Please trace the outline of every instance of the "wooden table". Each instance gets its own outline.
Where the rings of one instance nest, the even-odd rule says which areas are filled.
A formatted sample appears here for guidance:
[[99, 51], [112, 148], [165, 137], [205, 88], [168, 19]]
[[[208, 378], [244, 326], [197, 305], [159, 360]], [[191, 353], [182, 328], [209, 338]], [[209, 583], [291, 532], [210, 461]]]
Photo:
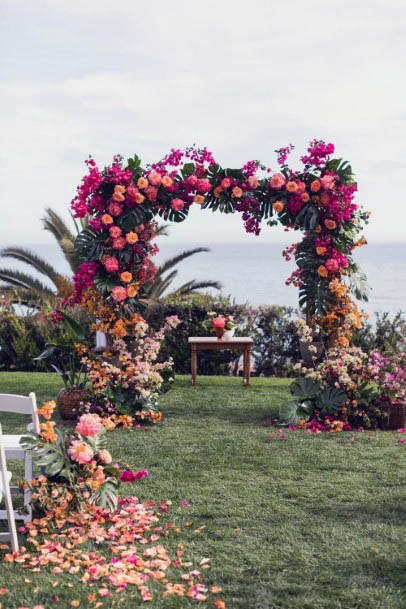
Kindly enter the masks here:
[[218, 339], [215, 337], [189, 337], [188, 341], [191, 346], [191, 362], [192, 384], [194, 386], [196, 385], [197, 371], [197, 351], [204, 350], [224, 350], [228, 349], [235, 350], [243, 350], [243, 368], [244, 372], [243, 377], [243, 382], [244, 386], [250, 386], [251, 349], [252, 350], [253, 339], [245, 337], [237, 337], [229, 339]]

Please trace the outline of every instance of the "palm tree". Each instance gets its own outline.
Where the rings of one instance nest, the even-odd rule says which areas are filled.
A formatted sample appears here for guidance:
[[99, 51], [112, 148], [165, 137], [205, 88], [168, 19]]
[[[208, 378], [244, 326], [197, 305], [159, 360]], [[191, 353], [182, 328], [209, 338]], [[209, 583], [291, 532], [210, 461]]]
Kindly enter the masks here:
[[[48, 262], [30, 250], [12, 245], [0, 251], [0, 256], [13, 259], [26, 264], [40, 274], [40, 279], [27, 272], [6, 268], [0, 268], [0, 281], [4, 283], [0, 287], [0, 296], [4, 302], [17, 302], [21, 304], [26, 304], [34, 308], [40, 308], [46, 303], [54, 303], [56, 298], [69, 296], [73, 286], [71, 278], [61, 273]], [[75, 254], [74, 243], [76, 235], [87, 225], [86, 220], [81, 220], [79, 225], [73, 215], [74, 233], [69, 227], [63, 218], [51, 208], [47, 208], [42, 219], [42, 227], [53, 235], [73, 274], [77, 270], [78, 262]], [[162, 297], [177, 275], [179, 270], [173, 268], [181, 261], [197, 253], [210, 250], [206, 248], [195, 248], [180, 253], [159, 266], [155, 281], [148, 287], [147, 297], [152, 300]], [[170, 293], [182, 296], [207, 288], [221, 289], [221, 284], [216, 281], [201, 281], [191, 280]], [[156, 231], [157, 236], [168, 236], [168, 225], [159, 225]]]

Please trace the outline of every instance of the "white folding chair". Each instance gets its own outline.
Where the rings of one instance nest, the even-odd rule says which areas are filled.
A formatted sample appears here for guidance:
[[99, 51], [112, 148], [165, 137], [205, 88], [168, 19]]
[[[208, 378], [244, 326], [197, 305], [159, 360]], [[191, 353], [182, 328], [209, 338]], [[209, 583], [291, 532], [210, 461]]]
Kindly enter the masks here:
[[[40, 430], [36, 399], [35, 393], [31, 392], [28, 397], [9, 394], [0, 394], [0, 412], [6, 412], [31, 416], [31, 423], [28, 425], [28, 429], [38, 434]], [[33, 476], [31, 455], [24, 450], [20, 444], [20, 440], [24, 434], [19, 435], [15, 434], [3, 434], [3, 446], [7, 460], [20, 460], [24, 462], [24, 477], [26, 481], [31, 480]], [[25, 522], [30, 521], [32, 512], [30, 504], [31, 496], [31, 491], [25, 489], [24, 494], [24, 505], [26, 513], [16, 515]], [[11, 492], [17, 492], [19, 488], [11, 486]], [[0, 512], [0, 518], [4, 517], [4, 513]]]
[[3, 540], [11, 541], [11, 544], [13, 552], [18, 552], [19, 548], [16, 528], [15, 519], [15, 514], [12, 503], [10, 487], [10, 483], [12, 475], [10, 471], [7, 470], [7, 465], [3, 442], [2, 430], [0, 424], [0, 501], [4, 498], [6, 510], [5, 511], [8, 523], [8, 532], [0, 532], [0, 539]]

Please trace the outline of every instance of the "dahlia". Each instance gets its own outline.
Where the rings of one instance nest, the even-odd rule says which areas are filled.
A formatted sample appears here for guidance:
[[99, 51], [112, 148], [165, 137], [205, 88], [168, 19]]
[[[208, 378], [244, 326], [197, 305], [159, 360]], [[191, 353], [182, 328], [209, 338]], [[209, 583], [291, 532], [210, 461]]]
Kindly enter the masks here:
[[93, 437], [99, 434], [103, 427], [102, 423], [98, 415], [92, 414], [84, 414], [80, 417], [76, 427], [76, 432], [84, 436], [89, 437]]
[[84, 464], [88, 463], [93, 459], [94, 453], [92, 448], [88, 445], [78, 440], [73, 440], [68, 450], [68, 454], [72, 460], [77, 462], [80, 464]]

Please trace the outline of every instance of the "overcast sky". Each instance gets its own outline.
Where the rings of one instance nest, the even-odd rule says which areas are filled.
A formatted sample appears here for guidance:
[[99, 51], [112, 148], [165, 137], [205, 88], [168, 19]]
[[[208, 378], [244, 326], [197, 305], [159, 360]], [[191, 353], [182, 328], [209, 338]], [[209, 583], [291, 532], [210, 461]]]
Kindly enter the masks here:
[[[403, 240], [405, 232], [406, 100], [405, 92], [406, 2], [402, 0], [250, 0], [207, 0], [200, 2], [173, 0], [1, 0], [1, 75], [0, 92], [2, 145], [0, 151], [1, 182], [0, 199], [1, 212], [0, 243], [37, 243], [51, 241], [40, 227], [41, 210], [50, 205], [64, 213], [84, 172], [83, 160], [91, 153], [102, 166], [116, 153], [140, 155], [145, 162], [157, 160], [171, 148], [195, 144], [208, 147], [222, 165], [238, 166], [255, 157], [276, 168], [274, 149], [293, 142], [299, 155], [314, 136], [335, 143], [337, 155], [350, 159], [359, 183], [358, 201], [374, 212], [367, 234], [370, 241]], [[184, 241], [241, 241], [255, 237], [245, 235], [239, 218], [195, 210], [189, 221], [172, 229], [172, 237]], [[266, 229], [260, 240], [275, 241], [286, 238], [282, 231]]]

